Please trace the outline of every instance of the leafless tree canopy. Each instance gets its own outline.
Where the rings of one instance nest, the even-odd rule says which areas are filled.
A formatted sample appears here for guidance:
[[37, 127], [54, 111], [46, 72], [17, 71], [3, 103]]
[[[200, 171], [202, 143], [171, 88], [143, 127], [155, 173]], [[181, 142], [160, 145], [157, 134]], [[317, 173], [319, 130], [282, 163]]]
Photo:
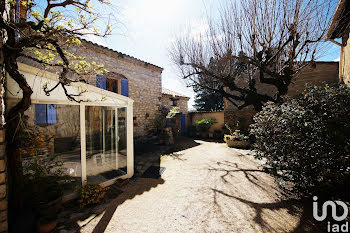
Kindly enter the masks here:
[[[209, 29], [206, 33], [196, 37], [191, 37], [190, 34], [178, 37], [171, 49], [171, 58], [181, 71], [184, 78], [188, 80], [190, 86], [199, 87], [214, 91], [219, 92], [232, 103], [240, 109], [252, 104], [256, 110], [260, 110], [263, 104], [268, 101], [278, 102], [282, 100], [282, 96], [287, 93], [289, 85], [300, 70], [320, 57], [326, 46], [324, 39], [336, 2], [332, 0], [232, 0], [220, 10], [220, 18], [208, 18]], [[270, 85], [270, 92], [264, 92], [259, 89], [259, 84]]]

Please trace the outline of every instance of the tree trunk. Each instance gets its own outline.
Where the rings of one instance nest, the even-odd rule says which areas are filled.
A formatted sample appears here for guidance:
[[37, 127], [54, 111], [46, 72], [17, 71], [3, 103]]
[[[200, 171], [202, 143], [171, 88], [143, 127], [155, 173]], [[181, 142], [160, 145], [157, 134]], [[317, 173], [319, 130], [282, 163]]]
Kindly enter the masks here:
[[8, 197], [9, 205], [9, 223], [15, 223], [16, 215], [23, 208], [24, 196], [24, 192], [23, 185], [24, 187], [23, 175], [22, 158], [18, 148], [19, 136], [22, 124], [21, 120], [25, 111], [28, 109], [31, 104], [31, 98], [32, 90], [26, 81], [25, 77], [18, 71], [18, 66], [16, 60], [18, 56], [5, 49], [5, 69], [12, 79], [16, 81], [23, 93], [22, 99], [14, 106], [10, 109], [6, 115], [6, 137], [7, 141], [6, 150], [8, 165], [8, 187], [9, 193]]
[[8, 165], [8, 171], [9, 177], [8, 181], [9, 191], [9, 214], [11, 215], [12, 209], [15, 213], [23, 207], [23, 178], [22, 159], [18, 149], [18, 136], [14, 137], [16, 130], [17, 126], [19, 122], [18, 120], [13, 120], [7, 123], [6, 131], [7, 145], [6, 149]]

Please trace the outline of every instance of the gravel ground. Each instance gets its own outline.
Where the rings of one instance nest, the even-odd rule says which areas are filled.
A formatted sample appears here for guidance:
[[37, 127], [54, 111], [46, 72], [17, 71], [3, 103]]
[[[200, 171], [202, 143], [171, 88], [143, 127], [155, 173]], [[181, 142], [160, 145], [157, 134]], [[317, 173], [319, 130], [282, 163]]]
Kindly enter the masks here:
[[[126, 186], [123, 193], [111, 202], [106, 210], [82, 228], [80, 232], [153, 232], [245, 232], [322, 232], [321, 227], [314, 224], [309, 208], [304, 208], [300, 201], [287, 197], [279, 190], [272, 177], [259, 169], [259, 165], [251, 156], [247, 155], [249, 151], [238, 150], [229, 148], [223, 143], [196, 141], [198, 145], [161, 158], [161, 166], [166, 167], [161, 179], [138, 178]], [[311, 200], [307, 205], [312, 206]]]

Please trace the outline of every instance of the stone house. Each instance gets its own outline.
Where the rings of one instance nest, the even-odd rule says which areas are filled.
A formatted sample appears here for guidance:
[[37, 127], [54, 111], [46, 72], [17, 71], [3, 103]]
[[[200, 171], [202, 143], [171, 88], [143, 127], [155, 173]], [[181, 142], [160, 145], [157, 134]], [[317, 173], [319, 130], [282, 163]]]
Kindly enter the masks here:
[[[315, 66], [308, 66], [302, 70], [292, 83], [290, 84], [288, 92], [286, 97], [292, 98], [299, 94], [304, 90], [306, 85], [325, 85], [323, 84], [334, 85], [338, 83], [339, 62], [316, 62]], [[257, 113], [251, 105], [240, 110], [232, 104], [226, 99], [224, 99], [224, 122], [230, 126], [234, 128], [238, 128], [244, 131], [248, 130], [249, 126], [253, 121], [253, 116]], [[261, 90], [261, 93], [269, 94], [271, 91], [271, 86], [264, 84], [259, 84], [257, 88]]]
[[[68, 49], [69, 52], [86, 58], [87, 63], [95, 61], [98, 64], [103, 64], [105, 69], [107, 69], [109, 72], [103, 75], [92, 75], [88, 79], [88, 84], [119, 94], [126, 96], [134, 100], [134, 113], [133, 117], [134, 127], [134, 137], [137, 137], [145, 135], [145, 129], [151, 123], [155, 116], [161, 103], [161, 80], [162, 68], [157, 66], [111, 49], [86, 40], [81, 39], [82, 42], [80, 46], [74, 46]], [[28, 65], [40, 68], [37, 63], [27, 59], [22, 59], [21, 62]]]
[[[350, 47], [349, 43], [350, 43], [349, 37], [350, 29], [350, 0], [339, 0], [337, 7], [328, 30], [327, 37], [328, 40], [340, 46], [339, 72], [339, 82], [350, 86]], [[340, 39], [340, 42], [336, 41], [336, 39]]]
[[[82, 39], [82, 43], [80, 47], [71, 47], [67, 48], [68, 51], [77, 55], [86, 57], [87, 62], [95, 61], [95, 63], [104, 64], [105, 69], [111, 71], [104, 75], [92, 75], [88, 80], [88, 84], [113, 92], [126, 96], [134, 100], [133, 105], [132, 117], [129, 125], [133, 125], [134, 132], [134, 136], [141, 136], [145, 134], [145, 129], [155, 115], [161, 103], [161, 80], [162, 68], [144, 61], [108, 48]], [[53, 134], [60, 138], [75, 137], [79, 137], [79, 117], [79, 106], [67, 106], [52, 104], [33, 104], [26, 113], [26, 117], [40, 124], [44, 123], [46, 127], [41, 127], [43, 132], [49, 131]], [[3, 67], [3, 61], [2, 50], [0, 50], [0, 111], [1, 115], [0, 120], [0, 232], [7, 232], [8, 227], [7, 222], [7, 172], [5, 150], [5, 135], [3, 123], [5, 108], [6, 93], [4, 86], [6, 82], [6, 74]], [[38, 64], [26, 59], [19, 60], [21, 67], [26, 66], [30, 71], [31, 67], [40, 68]], [[62, 145], [47, 149], [54, 151], [67, 145], [66, 141], [59, 142], [57, 139], [56, 143]], [[118, 111], [119, 119], [126, 118], [125, 116], [129, 111], [129, 107], [123, 111]], [[0, 46], [1, 48], [6, 37], [4, 31], [0, 29]], [[6, 103], [7, 110], [13, 103], [11, 101]], [[65, 123], [64, 128], [59, 126], [63, 118]], [[128, 145], [129, 149], [133, 141], [128, 139]], [[124, 153], [133, 153], [131, 149]], [[133, 163], [133, 160], [128, 160], [127, 163]], [[112, 117], [106, 120], [111, 122]], [[101, 161], [94, 161], [94, 164]], [[90, 115], [94, 115], [92, 110]], [[53, 71], [48, 68], [47, 71]], [[27, 15], [24, 11], [23, 15]]]
[[166, 109], [171, 109], [176, 108], [177, 112], [178, 112], [174, 118], [170, 119], [167, 120], [167, 125], [171, 125], [174, 133], [176, 137], [176, 135], [186, 135], [188, 116], [188, 102], [190, 98], [190, 97], [184, 95], [168, 89], [162, 87], [161, 106], [168, 108]]
[[[144, 135], [146, 126], [151, 123], [161, 104], [161, 80], [162, 68], [146, 62], [85, 40], [81, 40], [82, 42], [81, 46], [67, 48], [68, 51], [77, 55], [86, 57], [87, 62], [94, 61], [99, 64], [104, 64], [104, 68], [110, 71], [104, 75], [91, 75], [87, 81], [90, 86], [92, 91], [103, 89], [122, 95], [134, 100], [131, 121], [128, 120], [128, 125], [132, 125], [133, 135], [136, 137]], [[30, 108], [25, 112], [25, 119], [29, 122], [27, 126], [33, 126], [46, 136], [50, 136], [50, 141], [47, 146], [48, 153], [73, 153], [77, 161], [68, 161], [77, 168], [73, 172], [82, 173], [81, 168], [76, 164], [80, 164], [80, 156], [79, 145], [81, 120], [79, 118], [79, 106], [59, 104], [50, 104], [34, 102]], [[1, 115], [0, 122], [0, 232], [6, 232], [7, 228], [7, 188], [5, 146], [5, 139], [3, 125], [3, 120], [5, 101], [8, 110], [14, 103], [8, 96], [12, 94], [4, 91], [3, 85], [12, 79], [6, 79], [6, 73], [1, 68], [0, 99], [0, 111]], [[127, 173], [133, 173], [128, 170], [131, 165], [126, 168], [127, 164], [133, 163], [133, 160], [126, 160], [127, 154], [134, 154], [131, 148], [133, 140], [121, 140], [128, 137], [120, 135], [120, 139], [119, 152], [122, 156], [118, 157], [117, 171], [122, 170], [123, 174], [113, 174], [117, 177]], [[95, 140], [93, 132], [90, 140], [87, 136], [86, 141], [87, 155], [92, 158], [87, 161], [87, 178], [97, 176], [93, 175], [89, 176], [89, 171], [93, 171], [92, 167], [99, 163], [107, 164], [110, 158], [107, 156], [101, 158], [89, 155], [95, 151], [89, 150], [90, 146]], [[110, 122], [115, 122], [115, 119], [124, 119], [124, 122], [119, 122], [118, 125], [126, 127], [128, 109], [118, 110], [118, 116], [112, 115], [113, 111], [107, 109], [106, 113], [110, 114], [106, 118], [106, 122], [109, 132], [116, 126]], [[40, 65], [30, 60], [22, 58], [18, 63], [22, 73], [26, 69], [25, 75], [36, 75], [42, 68]], [[94, 128], [100, 129], [101, 120], [96, 120], [99, 116], [100, 108], [96, 107], [91, 107], [85, 116], [90, 117], [95, 121], [90, 120], [89, 130], [94, 131]], [[43, 77], [47, 75], [55, 75], [55, 72], [47, 68]], [[124, 133], [126, 135], [126, 129], [122, 130], [118, 130], [119, 134]], [[112, 142], [112, 138], [110, 141], [102, 142], [110, 146]], [[106, 138], [114, 136], [109, 133]], [[52, 96], [47, 99], [55, 98], [52, 92]], [[79, 173], [77, 179], [81, 180]], [[91, 146], [92, 149], [99, 148]], [[92, 90], [92, 86], [96, 89]]]

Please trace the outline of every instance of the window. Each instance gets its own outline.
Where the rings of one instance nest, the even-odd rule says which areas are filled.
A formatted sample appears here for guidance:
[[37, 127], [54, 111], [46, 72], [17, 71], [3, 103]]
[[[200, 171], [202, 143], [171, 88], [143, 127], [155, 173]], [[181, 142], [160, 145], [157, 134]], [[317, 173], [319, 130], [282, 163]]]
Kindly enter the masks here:
[[35, 104], [35, 123], [38, 125], [45, 125], [56, 124], [57, 122], [57, 106], [54, 104]]
[[118, 86], [119, 88], [118, 82], [119, 84], [119, 80], [117, 79], [106, 78], [106, 90], [116, 93], [119, 93], [119, 89]]
[[113, 77], [108, 77], [107, 79], [106, 75], [97, 75], [96, 78], [96, 86], [105, 90], [106, 90], [123, 95], [124, 96], [129, 97], [129, 85], [128, 79], [126, 79], [123, 75], [119, 74], [114, 74]]

